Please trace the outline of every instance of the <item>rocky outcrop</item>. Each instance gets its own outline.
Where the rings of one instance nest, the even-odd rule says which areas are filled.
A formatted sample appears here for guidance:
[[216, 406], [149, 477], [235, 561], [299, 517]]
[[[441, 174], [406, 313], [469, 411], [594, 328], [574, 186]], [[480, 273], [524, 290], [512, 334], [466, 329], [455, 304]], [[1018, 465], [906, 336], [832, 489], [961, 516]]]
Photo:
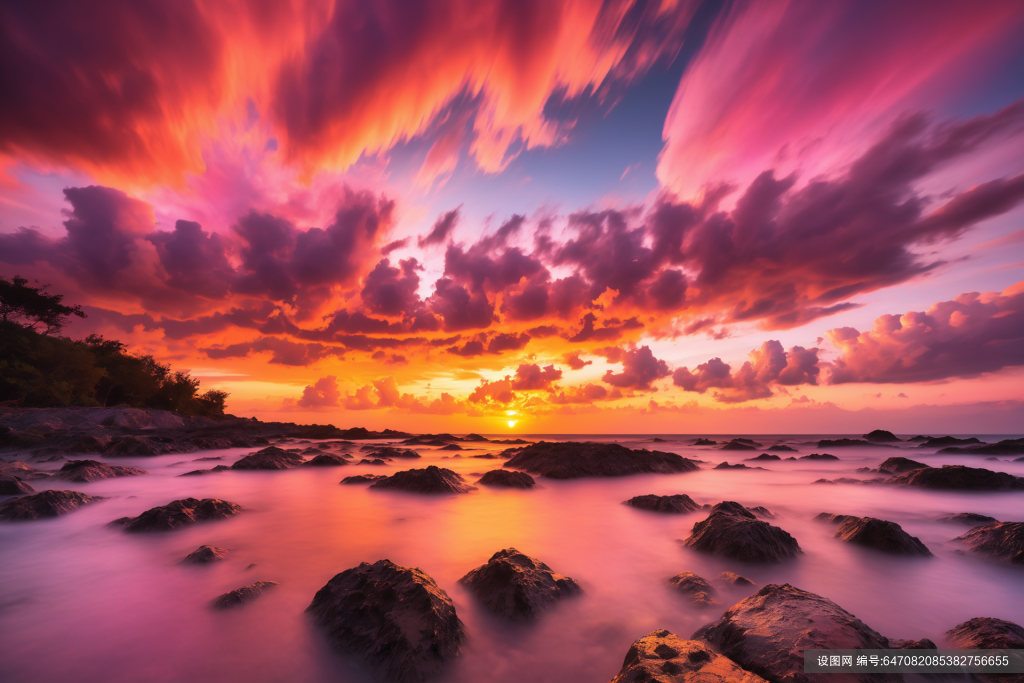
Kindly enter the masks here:
[[994, 444], [984, 444], [975, 446], [959, 447], [954, 446], [940, 449], [937, 453], [944, 454], [992, 455], [1019, 455], [1024, 454], [1024, 438], [1004, 440]]
[[712, 469], [719, 470], [734, 470], [738, 469], [745, 470], [765, 470], [765, 468], [757, 467], [751, 467], [741, 463], [735, 464], [731, 464], [724, 460]]
[[25, 521], [64, 515], [73, 511], [84, 505], [96, 502], [105, 499], [104, 497], [90, 496], [76, 491], [54, 490], [47, 490], [38, 493], [8, 500], [0, 505], [0, 519], [12, 521]]
[[934, 556], [919, 539], [908, 534], [897, 523], [870, 517], [849, 517], [842, 521], [834, 537], [849, 542], [893, 554], [912, 556], [929, 557]]
[[212, 468], [206, 469], [194, 470], [178, 475], [179, 477], [184, 476], [194, 476], [207, 474], [230, 470], [231, 467], [223, 465], [219, 465]]
[[777, 452], [798, 452], [798, 449], [782, 444], [776, 444], [765, 449], [768, 451]]
[[383, 466], [387, 465], [387, 461], [383, 459], [379, 458], [367, 459], [365, 458], [360, 460], [357, 464], [360, 465], [379, 466]]
[[582, 589], [574, 579], [554, 572], [548, 565], [513, 548], [507, 548], [496, 553], [483, 565], [472, 570], [460, 579], [459, 583], [465, 586], [487, 607], [494, 612], [512, 620], [532, 620], [560, 599], [582, 593]]
[[1014, 476], [1006, 473], [996, 472], [981, 468], [974, 468], [956, 465], [945, 465], [940, 468], [932, 468], [918, 469], [892, 478], [889, 483], [934, 489], [955, 490], [985, 490], [989, 491], [1008, 490], [1024, 490], [1024, 478]]
[[846, 515], [823, 512], [814, 517], [815, 521], [837, 524], [841, 524], [849, 520], [855, 520], [860, 518], [850, 515]]
[[701, 506], [694, 502], [688, 495], [682, 494], [663, 496], [650, 494], [633, 497], [623, 503], [640, 509], [663, 513], [680, 514], [700, 509]]
[[996, 518], [975, 513], [959, 513], [938, 518], [938, 521], [950, 523], [963, 524], [973, 527], [998, 522]]
[[892, 433], [888, 431], [878, 429], [862, 436], [864, 439], [871, 442], [882, 443], [889, 443], [900, 442], [901, 440]]
[[763, 453], [753, 458], [749, 458], [745, 460], [750, 461], [780, 461], [783, 459], [779, 456], [766, 453]]
[[388, 477], [385, 475], [361, 474], [363, 475], [357, 475], [346, 477], [338, 483], [343, 484], [356, 484], [371, 483]]
[[841, 438], [839, 439], [829, 439], [819, 440], [817, 446], [819, 448], [855, 447], [893, 447], [884, 444], [858, 439]]
[[468, 442], [487, 442], [490, 440], [480, 434], [471, 433], [467, 435], [461, 440]]
[[420, 683], [441, 672], [449, 662], [458, 656], [464, 637], [464, 628], [448, 595], [423, 570], [398, 566], [387, 559], [371, 564], [365, 563], [336, 575], [316, 594], [306, 611], [337, 648], [363, 656], [392, 683]]
[[643, 449], [633, 450], [614, 443], [572, 442], [546, 442], [542, 441], [523, 448], [509, 459], [503, 466], [510, 469], [518, 469], [556, 479], [602, 476], [622, 476], [643, 473], [674, 473], [696, 471], [700, 468], [696, 463], [671, 453]]
[[203, 545], [198, 548], [185, 557], [181, 562], [189, 564], [207, 564], [223, 560], [225, 559], [229, 551], [225, 548]]
[[50, 477], [51, 473], [31, 467], [26, 463], [20, 461], [10, 462], [6, 462], [0, 461], [0, 475], [5, 475], [14, 476], [24, 481], [46, 479]]
[[836, 461], [840, 460], [838, 457], [831, 454], [825, 453], [813, 453], [800, 457], [799, 459], [815, 460], [822, 461]]
[[879, 472], [894, 474], [930, 467], [929, 465], [906, 458], [902, 457], [890, 457], [881, 463], [878, 468]]
[[[974, 618], [955, 627], [945, 634], [950, 646], [959, 649], [1024, 649], [1024, 628], [1014, 622], [988, 617]], [[975, 673], [974, 677], [983, 683], [1024, 683], [1024, 674], [1005, 674]]]
[[329, 467], [344, 466], [349, 464], [346, 459], [338, 455], [325, 453], [315, 456], [308, 461], [302, 463], [302, 466], [311, 467]]
[[124, 532], [168, 531], [201, 521], [206, 521], [226, 518], [239, 513], [244, 509], [240, 505], [219, 499], [203, 499], [188, 498], [180, 500], [176, 500], [166, 505], [153, 508], [134, 518], [123, 518]]
[[423, 457], [412, 449], [403, 449], [387, 446], [383, 447], [375, 447], [371, 449], [374, 457], [388, 459], [417, 459]]
[[23, 494], [34, 493], [35, 489], [30, 485], [18, 477], [12, 475], [2, 474], [0, 477], [0, 496], [22, 495]]
[[656, 630], [632, 644], [626, 656], [620, 673], [609, 683], [766, 683], [763, 678], [742, 669], [729, 659], [716, 653], [706, 644], [697, 640], [685, 640], [666, 630]]
[[260, 596], [269, 589], [280, 584], [272, 581], [257, 581], [257, 582], [223, 594], [214, 600], [212, 606], [217, 609], [225, 609], [237, 606], [254, 600]]
[[929, 639], [925, 638], [917, 640], [897, 640], [889, 639], [889, 646], [894, 649], [913, 650], [931, 650], [938, 649], [936, 644]]
[[974, 437], [963, 439], [950, 436], [942, 437], [927, 437], [916, 447], [921, 448], [938, 448], [954, 446], [960, 446], [979, 445], [985, 443]]
[[449, 469], [441, 468], [431, 465], [426, 468], [401, 471], [377, 481], [369, 487], [373, 489], [383, 489], [400, 490], [418, 493], [438, 494], [453, 493], [465, 493], [475, 488], [464, 483], [462, 476]]
[[145, 470], [129, 467], [115, 466], [93, 460], [74, 460], [66, 462], [61, 469], [53, 475], [53, 478], [71, 482], [84, 483], [110, 478], [118, 477], [144, 475], [149, 473]]
[[526, 489], [536, 487], [536, 482], [530, 475], [523, 472], [504, 470], [500, 469], [486, 472], [477, 482], [483, 485], [495, 487], [517, 488]]
[[757, 519], [754, 514], [739, 504], [731, 501], [725, 501], [714, 506], [708, 518], [695, 524], [690, 537], [683, 541], [684, 546], [746, 562], [768, 562], [777, 563], [787, 558], [793, 557], [802, 552], [796, 540], [784, 530]]
[[717, 445], [717, 441], [712, 440], [705, 438], [698, 438], [694, 443], [695, 446], [708, 446]]
[[676, 590], [690, 599], [695, 606], [702, 608], [720, 604], [715, 598], [718, 592], [709, 582], [692, 572], [684, 571], [672, 577], [668, 581], [669, 585], [673, 586]]
[[756, 445], [744, 439], [735, 439], [722, 446], [721, 450], [728, 450], [747, 451], [756, 450], [760, 447], [760, 443]]
[[718, 579], [726, 583], [736, 586], [752, 586], [756, 585], [753, 581], [743, 576], [730, 571], [725, 571], [718, 574]]
[[437, 449], [439, 450], [448, 451], [459, 451], [464, 450], [462, 446], [452, 443], [453, 444], [448, 444]]
[[230, 466], [235, 470], [278, 470], [287, 469], [301, 465], [305, 462], [305, 458], [300, 454], [282, 449], [276, 446], [271, 446], [245, 456]]
[[1016, 522], [995, 522], [976, 527], [955, 539], [964, 543], [973, 552], [988, 556], [1015, 565], [1024, 565], [1024, 523]]
[[[774, 682], [808, 683], [819, 678], [804, 673], [804, 649], [889, 649], [888, 640], [827, 598], [784, 584], [771, 584], [733, 606], [716, 622], [706, 625], [693, 634], [693, 639], [705, 639], [713, 648], [745, 669]], [[863, 680], [898, 683], [904, 679], [898, 674], [874, 674], [868, 679], [863, 679], [857, 674], [828, 674], [828, 680], [837, 683], [859, 683]]]

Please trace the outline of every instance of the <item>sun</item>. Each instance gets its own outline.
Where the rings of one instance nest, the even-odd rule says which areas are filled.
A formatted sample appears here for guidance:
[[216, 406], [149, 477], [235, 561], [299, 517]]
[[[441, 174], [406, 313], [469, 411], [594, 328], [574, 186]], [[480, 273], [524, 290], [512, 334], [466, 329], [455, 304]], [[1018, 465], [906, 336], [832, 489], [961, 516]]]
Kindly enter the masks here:
[[513, 420], [508, 420], [507, 423], [509, 428], [510, 428], [514, 427], [517, 423], [517, 421]]

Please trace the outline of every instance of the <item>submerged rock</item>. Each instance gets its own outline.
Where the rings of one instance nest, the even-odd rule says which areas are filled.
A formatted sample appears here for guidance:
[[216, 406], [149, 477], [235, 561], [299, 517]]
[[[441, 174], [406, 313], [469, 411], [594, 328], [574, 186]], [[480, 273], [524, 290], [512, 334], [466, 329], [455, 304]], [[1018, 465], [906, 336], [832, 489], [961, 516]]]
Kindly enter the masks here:
[[871, 442], [886, 443], [900, 442], [901, 440], [892, 433], [888, 431], [878, 429], [862, 436], [864, 439]]
[[279, 585], [277, 582], [269, 581], [258, 581], [253, 584], [245, 586], [221, 595], [213, 601], [213, 607], [219, 609], [231, 608], [256, 599], [270, 588]]
[[204, 499], [186, 498], [153, 508], [134, 518], [124, 518], [125, 522], [124, 531], [131, 532], [167, 531], [198, 522], [225, 518], [235, 515], [244, 509], [241, 505], [218, 499]]
[[709, 582], [692, 572], [684, 571], [670, 578], [668, 582], [671, 586], [675, 587], [677, 591], [689, 597], [695, 606], [702, 608], [720, 604], [715, 598], [717, 591]]
[[370, 488], [379, 489], [393, 489], [421, 493], [465, 493], [476, 488], [465, 484], [462, 476], [449, 469], [441, 468], [431, 465], [426, 468], [401, 471], [379, 480], [372, 484]]
[[767, 683], [760, 676], [742, 669], [729, 659], [716, 653], [706, 644], [697, 640], [685, 640], [666, 630], [656, 630], [632, 644], [626, 656], [620, 673], [609, 683]]
[[938, 518], [938, 521], [969, 525], [973, 527], [986, 524], [998, 522], [996, 518], [975, 513], [959, 513]]
[[730, 571], [724, 571], [719, 574], [718, 577], [721, 581], [737, 586], [752, 586], [756, 585], [753, 581], [743, 576]]
[[916, 537], [910, 536], [897, 523], [870, 517], [849, 517], [842, 521], [834, 536], [842, 540], [893, 554], [928, 557], [934, 556], [929, 549]]
[[211, 563], [225, 559], [229, 551], [225, 548], [203, 545], [185, 557], [181, 562], [192, 564], [206, 564]]
[[73, 460], [65, 463], [61, 469], [53, 475], [53, 478], [71, 482], [84, 483], [115, 477], [144, 475], [149, 473], [145, 470], [130, 467], [114, 466], [94, 460]]
[[36, 492], [34, 488], [16, 476], [4, 474], [0, 476], [0, 495], [4, 496], [15, 495], [19, 495]]
[[536, 481], [528, 474], [524, 472], [512, 471], [500, 469], [486, 472], [477, 482], [481, 484], [494, 487], [520, 488], [525, 489], [532, 488], [536, 485]]
[[906, 472], [929, 467], [929, 465], [922, 463], [903, 457], [890, 457], [881, 463], [878, 468], [879, 472], [894, 474]]
[[446, 664], [458, 656], [465, 635], [463, 626], [448, 595], [423, 570], [398, 566], [387, 559], [372, 564], [364, 563], [336, 575], [317, 593], [306, 611], [337, 648], [362, 655], [393, 683], [420, 683], [442, 671]]
[[663, 496], [649, 494], [635, 497], [623, 502], [627, 505], [645, 510], [664, 513], [681, 514], [699, 509], [701, 506], [694, 502], [688, 495], [682, 494]]
[[[947, 632], [946, 637], [952, 647], [960, 649], [1024, 649], [1024, 628], [1014, 622], [988, 617], [972, 619], [957, 626]], [[1024, 674], [1018, 673], [1012, 674], [974, 673], [974, 677], [983, 683], [1024, 683]]]
[[597, 476], [622, 476], [641, 473], [674, 473], [700, 470], [697, 464], [676, 454], [643, 449], [633, 450], [614, 443], [546, 442], [542, 441], [523, 448], [509, 459], [503, 466], [512, 469], [518, 469], [556, 479], [564, 479]]
[[345, 459], [338, 455], [332, 454], [320, 454], [322, 455], [317, 455], [308, 461], [304, 462], [301, 466], [312, 467], [327, 467], [344, 466], [349, 464]]
[[796, 540], [784, 530], [757, 519], [754, 514], [740, 504], [730, 501], [725, 501], [714, 506], [708, 518], [695, 524], [690, 537], [683, 541], [683, 545], [700, 551], [709, 552], [745, 562], [780, 562], [786, 558], [793, 557], [802, 552]]
[[[718, 621], [700, 628], [692, 637], [705, 640], [718, 651], [747, 670], [758, 674], [771, 681], [785, 681], [789, 683], [807, 683], [820, 677], [804, 673], [804, 649], [889, 649], [888, 640], [827, 598], [784, 584], [770, 584], [730, 608]], [[863, 680], [895, 683], [904, 680], [901, 674], [872, 674], [870, 679], [862, 679], [860, 674], [835, 674], [828, 674], [828, 680], [837, 683], [859, 683]]]
[[513, 548], [507, 548], [496, 553], [483, 565], [472, 570], [460, 579], [459, 583], [467, 587], [489, 609], [512, 620], [532, 620], [559, 599], [580, 594], [583, 590], [574, 579], [554, 572], [548, 565]]
[[0, 519], [14, 521], [25, 521], [64, 515], [73, 511], [84, 505], [106, 499], [99, 496], [90, 496], [76, 491], [56, 490], [47, 490], [38, 493], [8, 500], [0, 505]]
[[275, 446], [271, 446], [250, 454], [242, 458], [232, 465], [232, 469], [239, 470], [275, 470], [288, 469], [303, 464], [305, 460], [300, 454], [285, 450]]
[[1024, 565], [1024, 523], [1016, 522], [996, 522], [976, 527], [955, 539], [967, 545], [970, 551], [992, 557], [1004, 562], [1017, 565]]
[[928, 468], [915, 470], [892, 478], [889, 483], [935, 489], [960, 490], [1024, 490], [1024, 478], [1018, 477], [1005, 473], [957, 465], [945, 465], [940, 468]]
[[388, 477], [385, 475], [361, 474], [363, 475], [357, 475], [346, 477], [338, 483], [343, 484], [354, 484], [371, 483]]

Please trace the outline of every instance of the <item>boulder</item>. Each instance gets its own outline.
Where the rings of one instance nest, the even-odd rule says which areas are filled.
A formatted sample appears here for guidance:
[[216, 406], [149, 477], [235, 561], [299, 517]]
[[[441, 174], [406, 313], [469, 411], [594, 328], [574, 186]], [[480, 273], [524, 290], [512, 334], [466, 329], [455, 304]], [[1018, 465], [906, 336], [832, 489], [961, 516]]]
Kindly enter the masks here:
[[2, 474], [0, 477], [0, 496], [21, 495], [35, 492], [35, 489], [17, 476]]
[[569, 442], [546, 442], [542, 441], [523, 448], [506, 462], [503, 467], [522, 470], [556, 479], [565, 479], [596, 476], [622, 476], [641, 473], [674, 473], [700, 470], [697, 464], [676, 454], [642, 449], [632, 450], [615, 443]]
[[336, 575], [316, 594], [306, 611], [335, 647], [362, 655], [392, 683], [420, 683], [441, 672], [446, 664], [458, 656], [465, 635], [463, 626], [448, 595], [423, 570], [398, 566], [387, 559], [372, 564], [364, 563]]
[[149, 473], [145, 470], [128, 467], [116, 466], [93, 460], [73, 460], [65, 463], [61, 469], [53, 475], [53, 478], [71, 482], [84, 483], [115, 477], [144, 475]]
[[380, 466], [384, 466], [388, 463], [384, 460], [379, 458], [368, 459], [364, 458], [355, 464], [361, 465]]
[[889, 646], [894, 649], [911, 650], [931, 650], [938, 649], [936, 644], [929, 639], [925, 638], [917, 640], [897, 640], [889, 639]]
[[25, 521], [64, 515], [73, 511], [84, 505], [96, 502], [106, 498], [97, 496], [90, 496], [76, 491], [56, 490], [46, 490], [34, 494], [8, 500], [0, 505], [0, 519], [14, 521]]
[[730, 571], [725, 571], [718, 574], [718, 579], [726, 583], [736, 586], [752, 586], [756, 585], [753, 581], [743, 576]]
[[742, 439], [734, 439], [722, 446], [721, 450], [730, 450], [747, 451], [756, 450], [761, 446], [750, 443]]
[[372, 447], [374, 457], [386, 459], [417, 459], [423, 457], [412, 449], [403, 449], [387, 446], [382, 447]]
[[942, 517], [936, 521], [968, 525], [972, 527], [998, 522], [996, 518], [975, 513], [959, 513]]
[[452, 443], [439, 448], [437, 450], [452, 451], [459, 451], [464, 450], [462, 446]]
[[940, 468], [928, 468], [915, 470], [893, 477], [889, 483], [934, 489], [957, 490], [1024, 490], [1024, 478], [1014, 476], [1006, 473], [996, 472], [981, 468], [974, 468], [956, 465], [945, 465]]
[[695, 524], [689, 538], [682, 542], [684, 546], [746, 562], [780, 562], [784, 559], [793, 557], [802, 552], [796, 540], [784, 530], [757, 519], [754, 514], [739, 504], [731, 501], [725, 501], [714, 506], [708, 518]]
[[729, 659], [716, 653], [705, 643], [695, 640], [685, 640], [666, 630], [656, 630], [632, 644], [626, 656], [621, 671], [610, 683], [766, 683], [763, 678], [742, 669]]
[[878, 429], [862, 436], [864, 439], [871, 442], [882, 443], [887, 443], [900, 442], [901, 440], [892, 433], [888, 431]]
[[992, 455], [1019, 455], [1024, 454], [1024, 438], [1008, 439], [994, 444], [984, 444], [973, 446], [960, 447], [954, 446], [940, 449], [937, 453], [944, 454]]
[[858, 439], [841, 438], [839, 439], [829, 439], [819, 440], [817, 446], [821, 448], [852, 447], [891, 447], [884, 444]]
[[677, 591], [687, 596], [695, 606], [702, 608], [720, 604], [715, 598], [718, 592], [709, 582], [692, 572], [684, 571], [672, 577], [668, 581], [669, 585], [673, 586]]
[[1024, 523], [1016, 522], [996, 522], [976, 527], [955, 539], [964, 543], [973, 552], [989, 556], [1004, 562], [1016, 565], [1024, 565]]
[[375, 482], [369, 487], [375, 489], [390, 489], [407, 491], [419, 493], [465, 493], [476, 488], [464, 483], [462, 476], [449, 469], [441, 468], [432, 465], [422, 469], [414, 469], [398, 472]]
[[879, 472], [894, 474], [930, 467], [929, 465], [906, 458], [897, 456], [888, 458], [880, 464], [878, 468]]
[[763, 453], [753, 458], [749, 458], [745, 460], [750, 461], [781, 461], [782, 459], [780, 456], [768, 454], [769, 453]]
[[[756, 673], [773, 682], [805, 683], [826, 678], [804, 673], [804, 649], [889, 649], [888, 640], [827, 598], [784, 584], [769, 584], [753, 595], [732, 606], [718, 621], [700, 628], [692, 637], [705, 640], [720, 653], [747, 670]], [[834, 683], [860, 683], [865, 680], [896, 683], [904, 680], [901, 674], [872, 674], [869, 679], [853, 673], [847, 674], [834, 673], [827, 676], [827, 680]]]
[[694, 443], [695, 446], [706, 446], [717, 445], [717, 441], [712, 440], [704, 438], [698, 438]]
[[821, 454], [817, 453], [813, 453], [808, 455], [802, 456], [798, 459], [804, 459], [824, 461], [836, 461], [840, 460], [838, 457], [831, 454], [823, 453]]
[[908, 534], [897, 523], [870, 517], [849, 517], [842, 521], [834, 537], [846, 541], [892, 554], [927, 557], [934, 556], [919, 539]]
[[471, 458], [478, 459], [500, 459], [500, 455], [493, 453], [486, 453], [480, 454], [470, 456]]
[[776, 517], [776, 515], [763, 506], [753, 506], [746, 508], [751, 512], [753, 512], [756, 516], [766, 518], [772, 519]]
[[209, 469], [193, 470], [176, 476], [193, 476], [225, 471], [232, 469], [230, 466], [219, 465]]
[[483, 485], [495, 487], [520, 488], [525, 489], [532, 488], [536, 485], [535, 481], [530, 475], [522, 472], [499, 469], [486, 472], [477, 482]]
[[[946, 635], [951, 647], [961, 649], [1024, 649], [1024, 628], [1014, 622], [988, 617], [970, 619], [948, 631]], [[974, 677], [983, 683], [1024, 683], [1024, 674], [1005, 674], [975, 673]]]
[[798, 449], [782, 444], [777, 444], [767, 448], [766, 450], [774, 452], [798, 452]]
[[36, 469], [21, 461], [9, 462], [0, 461], [0, 475], [9, 475], [25, 481], [43, 479], [47, 479], [51, 476], [50, 472]]
[[633, 497], [623, 503], [644, 510], [665, 513], [680, 514], [696, 510], [701, 507], [687, 495], [681, 494], [662, 496], [650, 494]]
[[181, 562], [192, 564], [208, 564], [225, 559], [229, 551], [225, 548], [203, 545], [185, 557]]
[[554, 572], [548, 565], [513, 548], [506, 548], [492, 555], [487, 563], [468, 572], [459, 581], [487, 607], [494, 612], [512, 620], [532, 620], [561, 598], [582, 594], [582, 589], [574, 579]]
[[300, 454], [285, 450], [275, 446], [271, 446], [245, 456], [232, 465], [233, 470], [277, 470], [288, 469], [303, 464], [305, 460]]
[[357, 475], [346, 477], [339, 483], [342, 484], [354, 484], [371, 483], [388, 477], [385, 475], [361, 474], [363, 475]]
[[487, 442], [490, 440], [478, 434], [472, 433], [465, 436], [462, 440], [468, 442]]
[[861, 519], [851, 515], [846, 515], [823, 512], [814, 517], [815, 521], [837, 524], [841, 524], [849, 520]]
[[302, 463], [302, 466], [313, 467], [331, 467], [348, 465], [349, 464], [345, 459], [338, 455], [332, 454], [321, 454], [315, 456], [308, 461]]
[[963, 446], [984, 444], [978, 438], [969, 438], [963, 439], [950, 436], [942, 437], [930, 437], [925, 439], [919, 444], [918, 448], [937, 448], [953, 446]]
[[256, 599], [270, 588], [279, 585], [277, 582], [269, 581], [257, 581], [257, 582], [223, 594], [214, 600], [212, 606], [218, 609], [225, 609], [237, 606]]
[[160, 454], [162, 449], [158, 448], [145, 438], [136, 436], [121, 436], [113, 439], [103, 450], [103, 455], [110, 457], [133, 457], [152, 456]]
[[734, 465], [730, 464], [726, 461], [723, 461], [713, 468], [711, 469], [720, 470], [738, 469], [751, 470], [763, 470], [766, 468], [756, 467], [751, 467], [744, 464], [740, 463]]
[[134, 518], [125, 518], [124, 531], [130, 532], [168, 531], [201, 521], [222, 519], [236, 514], [244, 509], [240, 505], [219, 499], [203, 499], [188, 498], [180, 500], [176, 500], [166, 505], [153, 508]]

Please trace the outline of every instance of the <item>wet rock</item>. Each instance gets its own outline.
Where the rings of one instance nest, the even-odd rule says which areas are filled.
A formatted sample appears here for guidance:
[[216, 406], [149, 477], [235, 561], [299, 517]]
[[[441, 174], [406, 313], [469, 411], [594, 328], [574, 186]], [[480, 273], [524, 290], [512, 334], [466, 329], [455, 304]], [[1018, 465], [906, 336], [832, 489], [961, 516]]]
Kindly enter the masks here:
[[493, 453], [486, 453], [471, 456], [469, 457], [476, 459], [500, 459], [500, 455]]
[[853, 447], [892, 447], [884, 444], [858, 439], [841, 438], [839, 439], [829, 439], [819, 440], [817, 447], [822, 448]]
[[487, 607], [498, 614], [513, 620], [532, 620], [559, 599], [580, 594], [582, 590], [578, 583], [573, 579], [554, 572], [548, 565], [513, 548], [507, 548], [496, 553], [483, 565], [472, 570], [458, 581], [465, 586]]
[[719, 470], [737, 469], [750, 470], [765, 470], [765, 468], [757, 467], [751, 467], [741, 463], [733, 465], [728, 463], [727, 461], [723, 461], [712, 469]]
[[1024, 565], [1024, 523], [1016, 522], [996, 522], [976, 527], [955, 539], [967, 545], [970, 551], [992, 557], [1001, 561], [1016, 565]]
[[663, 496], [650, 494], [633, 497], [623, 503], [640, 509], [663, 513], [680, 514], [696, 510], [701, 507], [691, 499], [688, 495], [682, 494]]
[[747, 461], [781, 461], [782, 459], [780, 456], [768, 454], [769, 453], [763, 453], [753, 458], [748, 458]]
[[300, 454], [282, 449], [276, 446], [271, 446], [245, 456], [232, 465], [233, 470], [279, 470], [292, 468], [304, 463], [304, 459]]
[[462, 440], [468, 442], [487, 442], [490, 440], [478, 434], [472, 433], [465, 436]]
[[193, 476], [225, 471], [232, 469], [230, 466], [219, 465], [212, 468], [206, 469], [195, 470], [184, 473], [177, 476]]
[[732, 450], [747, 451], [756, 450], [761, 446], [757, 445], [757, 446], [740, 439], [735, 439], [722, 446], [721, 450]]
[[855, 520], [860, 518], [855, 516], [822, 512], [815, 516], [814, 520], [816, 521], [835, 524], [841, 524], [848, 520]]
[[336, 648], [362, 655], [392, 683], [420, 683], [439, 673], [458, 655], [465, 636], [463, 626], [448, 595], [423, 570], [398, 566], [386, 559], [372, 565], [365, 563], [336, 575], [316, 595], [306, 610]]
[[1014, 476], [1006, 473], [996, 472], [981, 468], [973, 468], [956, 465], [945, 465], [940, 468], [931, 468], [919, 469], [893, 477], [890, 482], [894, 484], [923, 487], [933, 489], [958, 490], [1024, 490], [1024, 478]]
[[412, 449], [403, 449], [392, 447], [375, 447], [371, 449], [375, 457], [385, 459], [417, 459], [423, 457]]
[[535, 480], [528, 474], [523, 472], [504, 470], [499, 469], [486, 472], [478, 481], [478, 483], [489, 486], [497, 487], [520, 488], [524, 489], [533, 488], [536, 484]]
[[953, 446], [979, 445], [985, 443], [974, 437], [964, 439], [948, 436], [942, 437], [929, 437], [919, 444], [918, 448], [937, 448]]
[[808, 455], [802, 456], [798, 459], [803, 459], [825, 461], [836, 461], [840, 460], [838, 457], [831, 454], [823, 453], [821, 454], [817, 453], [813, 453]]
[[225, 548], [203, 545], [198, 548], [185, 557], [181, 562], [192, 564], [208, 564], [225, 559], [229, 551]]
[[53, 475], [53, 478], [71, 482], [84, 483], [115, 477], [144, 475], [149, 473], [145, 470], [129, 467], [115, 466], [93, 460], [73, 460], [65, 463], [61, 469]]
[[[988, 617], [970, 619], [948, 631], [946, 635], [951, 647], [961, 649], [1024, 649], [1024, 628], [1014, 622]], [[1024, 683], [1024, 674], [1005, 674], [975, 673], [974, 677], [983, 683]]]
[[698, 438], [694, 443], [695, 446], [706, 446], [717, 445], [717, 441], [712, 440], [704, 438]]
[[224, 456], [205, 456], [207, 457], [202, 457], [194, 459], [193, 462], [224, 460]]
[[720, 604], [715, 598], [718, 592], [709, 582], [692, 572], [684, 571], [672, 577], [668, 581], [669, 585], [673, 586], [677, 591], [687, 596], [695, 606], [703, 608]]
[[923, 442], [928, 440], [933, 437], [921, 435], [917, 435], [906, 440], [909, 442]]
[[381, 458], [367, 459], [363, 458], [356, 464], [360, 465], [381, 466], [387, 465], [387, 462]]
[[716, 653], [704, 643], [696, 640], [685, 640], [666, 630], [656, 630], [632, 644], [626, 656], [621, 671], [610, 683], [766, 683], [763, 678], [742, 669], [729, 659]]
[[156, 447], [149, 441], [141, 437], [135, 436], [123, 436], [112, 439], [103, 452], [103, 455], [110, 457], [139, 457], [158, 455], [162, 451]]
[[237, 606], [254, 600], [260, 596], [269, 589], [280, 584], [272, 581], [258, 581], [253, 584], [245, 586], [221, 595], [213, 601], [213, 607], [219, 609], [225, 609]]
[[614, 443], [547, 442], [543, 441], [523, 448], [504, 464], [506, 468], [524, 470], [531, 473], [558, 479], [598, 476], [622, 476], [641, 473], [670, 473], [698, 471], [699, 465], [676, 454], [643, 449], [633, 450]]
[[771, 519], [777, 516], [771, 512], [763, 506], [754, 506], [752, 507], [747, 507], [748, 510], [752, 512], [757, 516]]
[[14, 476], [24, 481], [47, 479], [51, 476], [51, 473], [33, 468], [26, 463], [21, 461], [9, 462], [4, 462], [0, 461], [0, 475], [5, 475]]
[[889, 640], [890, 647], [894, 649], [913, 650], [931, 650], [938, 649], [936, 644], [928, 638], [917, 640]]
[[814, 481], [812, 484], [816, 484], [833, 485], [838, 483], [832, 480], [824, 479], [826, 478], [822, 478]]
[[465, 449], [457, 444], [448, 444], [438, 449], [438, 450], [451, 451], [460, 451]]
[[91, 496], [75, 491], [53, 490], [47, 490], [38, 493], [8, 500], [0, 505], [0, 519], [14, 521], [25, 521], [64, 515], [73, 511], [84, 505], [96, 502], [106, 498], [98, 496]]
[[929, 465], [915, 461], [902, 457], [890, 457], [881, 463], [878, 468], [879, 472], [894, 474], [906, 472], [918, 469], [930, 467]]
[[349, 464], [345, 459], [338, 455], [325, 453], [314, 457], [308, 461], [302, 463], [302, 466], [311, 467], [327, 467], [344, 466]]
[[782, 444], [777, 444], [767, 448], [766, 450], [774, 452], [798, 452], [798, 449]]
[[516, 439], [493, 440], [492, 443], [500, 444], [505, 445], [520, 445], [531, 444], [532, 442], [518, 438]]
[[713, 553], [745, 562], [780, 562], [784, 559], [793, 557], [802, 552], [796, 540], [784, 530], [757, 519], [755, 515], [738, 503], [727, 501], [714, 505], [708, 518], [695, 524], [690, 537], [683, 541], [683, 545], [700, 551]]
[[[771, 681], [793, 683], [808, 683], [821, 678], [803, 673], [805, 649], [889, 649], [888, 640], [827, 598], [784, 584], [770, 584], [730, 608], [718, 621], [700, 628], [692, 637], [705, 640], [715, 649], [745, 669], [758, 674]], [[869, 679], [863, 679], [857, 674], [836, 674], [828, 674], [828, 680], [837, 683], [859, 683], [863, 680], [898, 683], [904, 679], [900, 674], [872, 674]]]
[[900, 442], [901, 440], [892, 433], [888, 431], [878, 429], [862, 436], [864, 439], [871, 442], [886, 443]]
[[944, 454], [994, 455], [1019, 455], [1024, 454], [1024, 438], [1004, 440], [994, 444], [984, 444], [975, 446], [959, 447], [949, 447], [940, 449], [937, 453]]
[[975, 513], [959, 513], [938, 518], [938, 521], [961, 524], [965, 524], [973, 527], [986, 524], [998, 522], [996, 518]]
[[431, 465], [426, 468], [401, 471], [373, 483], [370, 488], [377, 489], [390, 489], [407, 491], [419, 493], [463, 493], [476, 489], [464, 483], [462, 476], [449, 469], [441, 468]]
[[244, 509], [239, 505], [219, 499], [203, 499], [188, 498], [180, 500], [176, 500], [166, 505], [153, 508], [134, 518], [126, 518], [124, 529], [127, 532], [165, 531], [202, 521], [222, 519], [236, 514]]
[[0, 475], [0, 495], [5, 496], [26, 494], [36, 492], [33, 487], [16, 476], [4, 474]]
[[371, 483], [388, 477], [385, 475], [361, 474], [363, 475], [357, 475], [346, 477], [339, 484], [356, 484]]
[[756, 585], [753, 581], [743, 576], [730, 571], [724, 571], [719, 574], [718, 577], [721, 581], [737, 586], [752, 586]]
[[930, 557], [934, 556], [919, 539], [908, 534], [897, 523], [870, 517], [852, 517], [842, 521], [834, 537], [849, 542], [893, 554], [912, 556]]

